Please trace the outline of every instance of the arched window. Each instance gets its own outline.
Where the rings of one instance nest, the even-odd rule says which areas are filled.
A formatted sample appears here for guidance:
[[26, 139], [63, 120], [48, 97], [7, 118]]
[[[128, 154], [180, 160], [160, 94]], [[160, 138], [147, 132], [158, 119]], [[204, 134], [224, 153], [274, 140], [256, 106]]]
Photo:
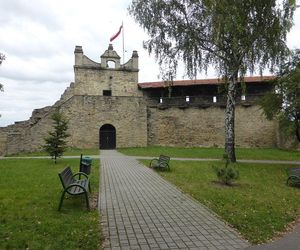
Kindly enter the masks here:
[[115, 68], [116, 64], [114, 61], [107, 61], [107, 67], [110, 68]]

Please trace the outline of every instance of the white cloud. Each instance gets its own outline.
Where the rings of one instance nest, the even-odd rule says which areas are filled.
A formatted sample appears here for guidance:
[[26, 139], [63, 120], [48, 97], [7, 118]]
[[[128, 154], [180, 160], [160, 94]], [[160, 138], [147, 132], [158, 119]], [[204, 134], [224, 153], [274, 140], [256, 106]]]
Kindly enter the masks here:
[[[15, 121], [19, 121], [28, 119], [31, 115], [32, 111], [37, 108], [41, 108], [45, 106], [52, 105], [58, 97], [57, 93], [63, 93], [64, 89], [69, 85], [63, 82], [44, 82], [41, 84], [36, 84], [36, 82], [28, 81], [22, 83], [17, 81], [6, 79], [0, 78], [1, 83], [5, 81], [5, 92], [1, 92], [0, 95], [1, 102], [0, 108], [1, 120], [6, 117], [5, 121], [9, 121], [5, 125], [13, 123]], [[9, 119], [13, 116], [13, 120]]]
[[[11, 0], [7, 1], [1, 1], [0, 4], [1, 13], [0, 17], [0, 21], [2, 25], [12, 26], [17, 27], [23, 24], [23, 22], [31, 21], [48, 27], [48, 29], [56, 30], [60, 29], [60, 24], [62, 20], [60, 18], [52, 7], [47, 0], [36, 0], [29, 2], [26, 0]], [[58, 4], [58, 1], [53, 1]]]
[[[2, 0], [0, 4], [0, 51], [6, 54], [7, 60], [0, 66], [0, 82], [4, 84], [5, 92], [0, 92], [0, 127], [20, 120], [24, 120], [29, 118], [33, 109], [51, 105], [60, 98], [65, 89], [73, 79], [74, 49], [76, 44], [83, 46], [84, 53], [94, 61], [100, 61], [100, 56], [108, 47], [109, 39], [119, 28], [123, 20], [125, 35], [125, 62], [130, 59], [133, 50], [138, 50], [140, 62], [139, 82], [156, 81], [159, 74], [159, 68], [155, 61], [153, 56], [149, 56], [142, 46], [143, 40], [147, 40], [147, 35], [133, 20], [127, 13], [127, 8], [132, 0], [111, 0], [107, 1], [91, 0], [66, 0], [62, 1], [54, 0]], [[295, 14], [295, 21], [296, 25], [288, 36], [289, 46], [294, 47], [298, 46], [300, 34], [299, 9]], [[119, 38], [112, 42], [115, 49], [122, 58], [122, 39]], [[178, 78], [182, 78], [184, 72], [181, 68], [178, 73]], [[213, 71], [209, 71], [210, 78], [214, 76]]]
[[[73, 78], [72, 70], [72, 66], [67, 65], [71, 59], [68, 55], [63, 54], [59, 55], [53, 55], [50, 57], [42, 57], [30, 58], [26, 60], [23, 58], [17, 57], [13, 55], [7, 54], [7, 59], [3, 65], [3, 72], [0, 77], [24, 82], [29, 81], [35, 82], [37, 84], [42, 84], [47, 81], [60, 82], [65, 81], [70, 82]], [[5, 80], [2, 82], [6, 82]]]
[[298, 8], [297, 8], [294, 14], [294, 25], [289, 33], [287, 37], [287, 43], [290, 48], [299, 48], [300, 42], [300, 7]]

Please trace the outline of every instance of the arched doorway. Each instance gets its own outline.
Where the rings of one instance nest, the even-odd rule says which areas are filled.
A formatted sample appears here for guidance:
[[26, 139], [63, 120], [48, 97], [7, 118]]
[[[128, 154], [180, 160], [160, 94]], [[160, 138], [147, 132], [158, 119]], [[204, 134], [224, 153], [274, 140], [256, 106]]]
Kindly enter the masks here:
[[116, 147], [116, 130], [114, 126], [110, 124], [103, 124], [105, 125], [101, 126], [99, 136], [99, 148], [102, 149], [115, 149]]

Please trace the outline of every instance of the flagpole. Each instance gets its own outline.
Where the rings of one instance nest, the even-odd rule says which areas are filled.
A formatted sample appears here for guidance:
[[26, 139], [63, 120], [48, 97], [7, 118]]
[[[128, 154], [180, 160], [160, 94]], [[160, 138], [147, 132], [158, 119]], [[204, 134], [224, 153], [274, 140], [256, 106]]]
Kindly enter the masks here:
[[123, 26], [122, 33], [122, 39], [123, 53], [123, 65], [125, 63], [124, 60], [125, 60], [125, 56], [124, 41], [124, 25], [122, 21], [122, 28]]

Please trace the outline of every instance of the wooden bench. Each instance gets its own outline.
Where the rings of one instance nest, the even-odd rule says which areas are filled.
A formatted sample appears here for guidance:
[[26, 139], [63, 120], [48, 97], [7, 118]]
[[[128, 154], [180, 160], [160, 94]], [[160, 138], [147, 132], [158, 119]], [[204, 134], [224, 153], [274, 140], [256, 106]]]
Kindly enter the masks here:
[[170, 170], [170, 168], [169, 164], [170, 158], [169, 156], [161, 155], [160, 155], [158, 159], [156, 158], [151, 160], [149, 166], [151, 168], [155, 168], [163, 170]]
[[287, 185], [292, 186], [300, 186], [300, 167], [294, 167], [287, 169], [288, 178], [287, 181]]
[[[64, 190], [63, 190], [58, 209], [60, 212], [60, 210], [62, 206], [64, 197], [66, 193], [72, 196], [84, 195], [86, 200], [86, 204], [88, 209], [90, 208], [89, 203], [89, 199], [88, 195], [91, 190], [89, 180], [89, 178], [87, 174], [80, 172], [73, 174], [71, 169], [68, 165], [63, 171], [58, 174], [62, 184]], [[82, 175], [85, 178], [81, 179]]]

